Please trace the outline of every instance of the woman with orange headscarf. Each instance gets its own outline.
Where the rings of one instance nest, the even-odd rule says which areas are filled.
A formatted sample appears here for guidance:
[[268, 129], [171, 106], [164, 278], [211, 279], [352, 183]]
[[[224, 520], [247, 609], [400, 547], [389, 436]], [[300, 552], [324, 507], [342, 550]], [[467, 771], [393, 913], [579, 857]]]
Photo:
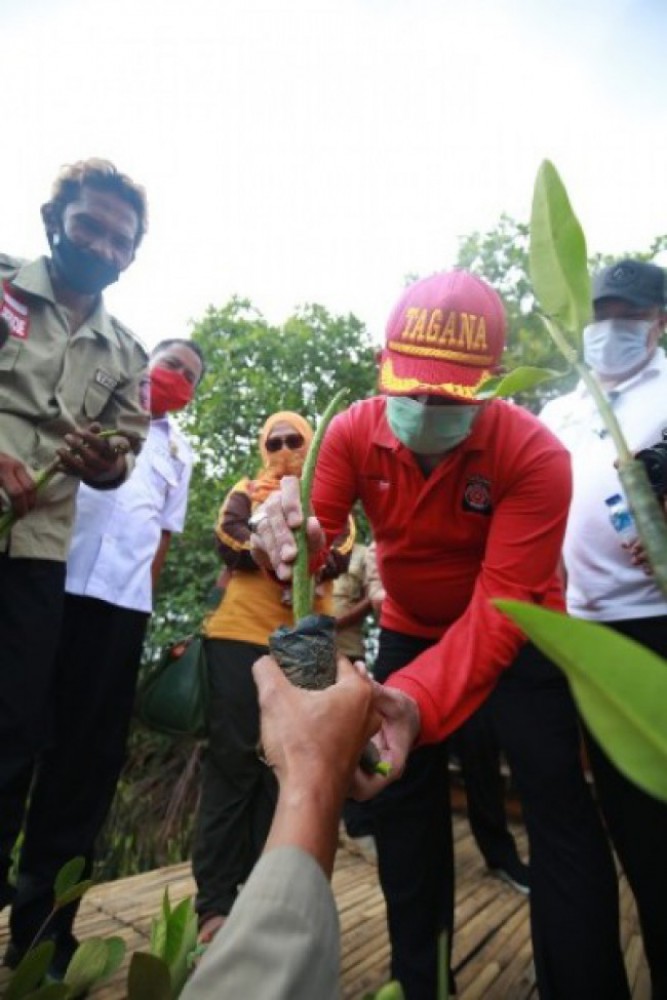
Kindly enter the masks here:
[[[224, 921], [237, 896], [239, 885], [245, 882], [261, 852], [269, 830], [277, 797], [277, 784], [272, 771], [258, 758], [259, 708], [251, 668], [256, 659], [268, 651], [268, 636], [276, 627], [293, 623], [290, 588], [258, 568], [251, 557], [249, 519], [258, 505], [277, 487], [285, 474], [299, 476], [314, 432], [308, 422], [295, 412], [281, 411], [270, 416], [258, 436], [262, 465], [254, 479], [244, 478], [234, 486], [222, 505], [216, 527], [217, 544], [230, 573], [224, 599], [205, 624], [206, 650], [209, 674], [209, 746], [203, 772], [202, 794], [195, 835], [193, 870], [198, 889], [196, 907], [199, 917], [200, 943], [207, 944]], [[336, 541], [330, 562], [320, 571], [315, 612], [332, 614], [331, 579], [344, 570], [354, 541], [353, 524], [348, 535]]]

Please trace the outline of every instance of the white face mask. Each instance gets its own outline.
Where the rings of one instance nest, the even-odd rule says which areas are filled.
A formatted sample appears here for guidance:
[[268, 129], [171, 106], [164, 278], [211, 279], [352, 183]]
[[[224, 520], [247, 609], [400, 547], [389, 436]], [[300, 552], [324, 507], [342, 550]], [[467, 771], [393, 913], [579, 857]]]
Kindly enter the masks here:
[[637, 320], [622, 318], [613, 318], [593, 323], [585, 328], [583, 332], [584, 360], [593, 371], [605, 377], [618, 377], [639, 368], [649, 357], [647, 344], [649, 332], [655, 323], [651, 320]]

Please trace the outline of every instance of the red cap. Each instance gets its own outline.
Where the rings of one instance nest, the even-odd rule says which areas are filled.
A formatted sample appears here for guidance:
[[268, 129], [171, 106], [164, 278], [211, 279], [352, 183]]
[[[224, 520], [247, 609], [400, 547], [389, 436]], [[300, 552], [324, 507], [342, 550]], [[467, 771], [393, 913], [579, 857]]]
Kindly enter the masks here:
[[381, 391], [388, 395], [434, 394], [474, 402], [476, 391], [487, 378], [496, 373], [505, 342], [506, 321], [504, 307], [499, 295], [479, 277], [463, 270], [435, 274], [417, 282], [407, 289], [395, 307], [387, 324], [386, 344], [381, 357], [379, 384]]

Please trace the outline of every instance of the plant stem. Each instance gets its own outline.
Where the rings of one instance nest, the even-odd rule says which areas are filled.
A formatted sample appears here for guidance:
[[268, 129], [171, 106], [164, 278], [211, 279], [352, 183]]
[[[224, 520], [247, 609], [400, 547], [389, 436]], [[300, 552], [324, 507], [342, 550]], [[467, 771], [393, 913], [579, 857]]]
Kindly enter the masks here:
[[[60, 458], [55, 458], [42, 470], [35, 477], [35, 489], [38, 494], [43, 490], [60, 468]], [[11, 508], [0, 515], [0, 538], [7, 534], [19, 518], [15, 510]]]
[[310, 509], [310, 501], [317, 458], [324, 434], [338, 407], [347, 394], [348, 389], [341, 389], [334, 397], [327, 406], [318, 426], [304, 463], [300, 486], [303, 523], [294, 533], [297, 546], [297, 555], [293, 572], [292, 596], [295, 623], [308, 615], [312, 609], [313, 586], [309, 571], [309, 558], [306, 527]]
[[[62, 471], [59, 457], [56, 457], [43, 469], [38, 472], [35, 476], [35, 488], [37, 495], [47, 486], [57, 472]], [[13, 508], [11, 508], [0, 515], [0, 539], [8, 533], [19, 518]], [[123, 437], [129, 442], [130, 438], [123, 432], [114, 428], [101, 431], [97, 436], [102, 439], [106, 439], [115, 436]]]

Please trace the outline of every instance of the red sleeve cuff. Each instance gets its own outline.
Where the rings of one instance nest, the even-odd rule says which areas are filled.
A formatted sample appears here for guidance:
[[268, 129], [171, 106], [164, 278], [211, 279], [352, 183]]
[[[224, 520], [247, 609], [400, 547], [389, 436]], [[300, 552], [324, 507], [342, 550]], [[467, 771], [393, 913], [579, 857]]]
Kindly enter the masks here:
[[400, 690], [411, 698], [417, 703], [420, 719], [420, 731], [414, 745], [415, 747], [440, 742], [461, 726], [466, 719], [480, 706], [492, 689], [494, 683], [465, 691], [464, 695], [444, 710], [438, 707], [427, 688], [412, 676], [405, 674], [405, 668], [388, 677], [385, 685]]

